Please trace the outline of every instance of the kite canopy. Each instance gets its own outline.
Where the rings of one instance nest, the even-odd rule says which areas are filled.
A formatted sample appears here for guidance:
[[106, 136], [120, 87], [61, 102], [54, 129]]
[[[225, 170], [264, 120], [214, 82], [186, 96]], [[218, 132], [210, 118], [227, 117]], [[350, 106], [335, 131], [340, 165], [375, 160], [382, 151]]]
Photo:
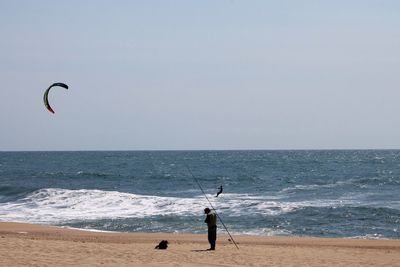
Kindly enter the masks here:
[[53, 109], [51, 107], [48, 101], [48, 95], [51, 88], [56, 86], [66, 88], [64, 89], [68, 89], [68, 85], [67, 85], [63, 83], [55, 83], [53, 84], [45, 91], [44, 96], [44, 103], [46, 107], [50, 112], [54, 114], [55, 113]]

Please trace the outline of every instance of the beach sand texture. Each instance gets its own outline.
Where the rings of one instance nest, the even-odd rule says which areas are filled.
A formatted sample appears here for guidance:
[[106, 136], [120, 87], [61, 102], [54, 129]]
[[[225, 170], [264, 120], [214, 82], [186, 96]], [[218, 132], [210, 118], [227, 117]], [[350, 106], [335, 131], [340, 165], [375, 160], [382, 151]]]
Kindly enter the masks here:
[[[239, 243], [239, 251], [228, 241], [227, 235], [218, 235], [217, 251], [205, 251], [208, 247], [206, 234], [202, 235], [179, 234], [117, 233], [92, 232], [39, 225], [16, 223], [0, 223], [0, 266], [170, 266], [306, 266], [400, 266], [400, 240], [365, 240], [322, 238], [235, 236], [235, 240]], [[153, 248], [163, 239], [168, 240], [170, 244], [167, 250], [157, 250]]]

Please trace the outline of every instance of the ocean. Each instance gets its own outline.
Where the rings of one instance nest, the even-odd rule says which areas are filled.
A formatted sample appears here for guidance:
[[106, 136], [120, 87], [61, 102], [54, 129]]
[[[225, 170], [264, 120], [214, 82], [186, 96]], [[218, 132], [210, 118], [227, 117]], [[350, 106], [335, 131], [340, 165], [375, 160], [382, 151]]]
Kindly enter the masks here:
[[[210, 206], [196, 182], [198, 181], [222, 220], [232, 234], [328, 237], [378, 239], [400, 239], [400, 150], [301, 150], [261, 151], [105, 151], [71, 152], [0, 152], [0, 221], [8, 221], [47, 224], [89, 230], [133, 232], [206, 233], [203, 209]], [[219, 196], [215, 196], [221, 184], [224, 190]], [[220, 223], [218, 233], [225, 233], [224, 229]]]

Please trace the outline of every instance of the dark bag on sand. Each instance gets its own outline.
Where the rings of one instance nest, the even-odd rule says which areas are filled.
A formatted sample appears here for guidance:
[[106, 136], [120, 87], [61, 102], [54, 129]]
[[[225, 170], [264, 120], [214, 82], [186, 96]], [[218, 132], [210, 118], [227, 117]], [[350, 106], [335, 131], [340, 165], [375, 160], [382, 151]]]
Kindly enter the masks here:
[[163, 240], [154, 248], [157, 249], [167, 249], [168, 245], [168, 241], [167, 240]]

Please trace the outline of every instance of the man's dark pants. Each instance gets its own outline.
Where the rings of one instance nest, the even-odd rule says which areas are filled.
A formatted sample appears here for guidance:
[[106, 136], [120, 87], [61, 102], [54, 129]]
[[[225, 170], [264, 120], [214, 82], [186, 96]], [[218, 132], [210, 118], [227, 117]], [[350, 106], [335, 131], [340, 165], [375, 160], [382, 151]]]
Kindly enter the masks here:
[[211, 246], [211, 249], [215, 249], [217, 234], [217, 227], [215, 226], [208, 228], [208, 240]]

